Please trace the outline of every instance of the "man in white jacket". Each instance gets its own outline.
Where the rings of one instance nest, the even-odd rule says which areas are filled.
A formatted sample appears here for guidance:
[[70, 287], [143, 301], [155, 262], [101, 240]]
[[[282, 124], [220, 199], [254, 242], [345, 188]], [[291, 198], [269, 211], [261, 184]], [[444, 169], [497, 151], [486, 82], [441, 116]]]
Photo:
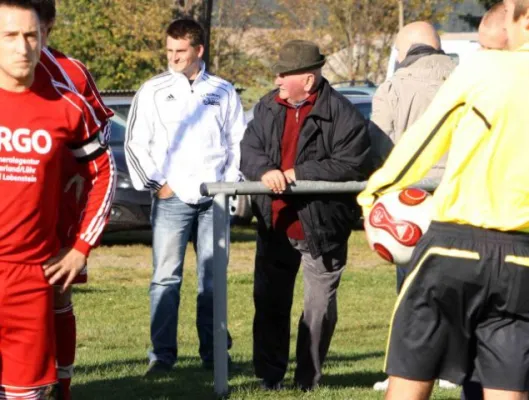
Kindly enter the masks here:
[[204, 30], [193, 20], [176, 20], [171, 22], [166, 31], [168, 71], [150, 79], [140, 88], [134, 99], [128, 119], [125, 146], [127, 162], [134, 186], [137, 190], [150, 190], [153, 196], [151, 221], [153, 229], [153, 257], [154, 269], [150, 292], [152, 349], [149, 354], [150, 363], [146, 375], [169, 372], [177, 359], [177, 321], [185, 251], [189, 239], [193, 238], [196, 252], [198, 284], [197, 309], [197, 327], [199, 339], [199, 353], [205, 368], [213, 367], [213, 230], [212, 199], [201, 195], [199, 189], [201, 182], [239, 181], [241, 176], [239, 171], [240, 153], [239, 144], [245, 130], [243, 111], [238, 95], [230, 83], [206, 72], [202, 58], [204, 51]]

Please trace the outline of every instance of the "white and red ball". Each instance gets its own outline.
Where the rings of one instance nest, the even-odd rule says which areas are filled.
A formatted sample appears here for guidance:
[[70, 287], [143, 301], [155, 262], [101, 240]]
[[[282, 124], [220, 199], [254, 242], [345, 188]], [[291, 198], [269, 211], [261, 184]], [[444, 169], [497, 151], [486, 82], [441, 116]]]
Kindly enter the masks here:
[[365, 230], [368, 241], [372, 249], [376, 251], [383, 259], [396, 264], [404, 264], [408, 262], [417, 243], [429, 227], [432, 213], [432, 196], [426, 191], [415, 188], [408, 188], [403, 190], [389, 193], [382, 196], [375, 202], [365, 222]]

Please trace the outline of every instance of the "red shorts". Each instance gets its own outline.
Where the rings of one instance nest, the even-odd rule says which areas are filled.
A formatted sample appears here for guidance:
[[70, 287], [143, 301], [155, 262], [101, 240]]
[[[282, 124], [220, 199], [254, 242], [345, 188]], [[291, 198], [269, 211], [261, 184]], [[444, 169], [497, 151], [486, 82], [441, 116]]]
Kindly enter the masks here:
[[0, 262], [0, 390], [8, 393], [22, 389], [34, 389], [56, 383], [55, 333], [54, 328], [53, 299], [53, 290], [45, 278], [41, 266]]

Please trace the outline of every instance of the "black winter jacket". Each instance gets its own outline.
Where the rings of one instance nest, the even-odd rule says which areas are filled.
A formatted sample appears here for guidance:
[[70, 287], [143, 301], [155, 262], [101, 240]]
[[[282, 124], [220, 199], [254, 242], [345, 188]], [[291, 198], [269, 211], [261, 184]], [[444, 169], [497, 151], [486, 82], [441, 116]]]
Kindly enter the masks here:
[[[320, 86], [317, 99], [311, 111], [304, 122], [300, 132], [294, 169], [297, 180], [328, 181], [365, 181], [372, 171], [371, 163], [369, 158], [370, 142], [364, 118], [347, 99], [334, 90], [325, 79]], [[332, 250], [347, 241], [353, 225], [359, 217], [360, 213], [353, 194], [332, 194], [327, 195], [293, 195], [292, 204], [296, 207], [312, 257], [316, 258]], [[263, 97], [254, 109], [254, 119], [249, 123], [241, 144], [241, 170], [247, 180], [260, 181], [263, 174], [271, 170], [280, 169], [281, 159], [281, 141], [285, 123], [286, 108], [275, 100], [278, 91], [274, 90]], [[252, 209], [258, 220], [258, 230], [260, 235], [273, 234], [271, 205], [272, 195], [257, 195], [252, 197]]]

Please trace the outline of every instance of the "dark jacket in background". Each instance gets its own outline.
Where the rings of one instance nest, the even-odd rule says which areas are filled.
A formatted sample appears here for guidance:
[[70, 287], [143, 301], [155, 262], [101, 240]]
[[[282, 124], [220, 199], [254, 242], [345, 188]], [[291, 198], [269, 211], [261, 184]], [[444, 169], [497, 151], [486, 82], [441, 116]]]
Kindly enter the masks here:
[[[365, 181], [372, 171], [370, 156], [370, 142], [364, 118], [347, 99], [336, 91], [324, 80], [320, 86], [317, 100], [301, 128], [296, 157], [295, 172], [297, 180], [330, 181]], [[308, 195], [295, 195], [295, 203], [311, 255], [315, 258], [334, 249], [348, 239], [353, 225], [360, 215], [355, 199], [356, 195], [350, 194]], [[241, 144], [241, 169], [247, 180], [260, 181], [263, 174], [271, 170], [280, 169], [281, 157], [281, 142], [286, 112], [285, 107], [274, 101], [279, 90], [274, 90], [263, 97], [254, 110], [254, 117], [248, 126]], [[271, 195], [257, 195], [252, 197], [252, 207], [258, 221], [260, 235], [272, 233]]]

